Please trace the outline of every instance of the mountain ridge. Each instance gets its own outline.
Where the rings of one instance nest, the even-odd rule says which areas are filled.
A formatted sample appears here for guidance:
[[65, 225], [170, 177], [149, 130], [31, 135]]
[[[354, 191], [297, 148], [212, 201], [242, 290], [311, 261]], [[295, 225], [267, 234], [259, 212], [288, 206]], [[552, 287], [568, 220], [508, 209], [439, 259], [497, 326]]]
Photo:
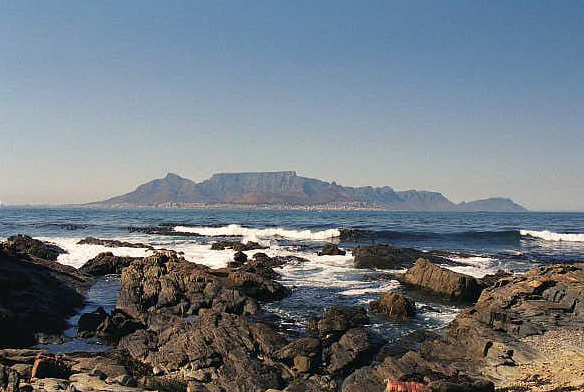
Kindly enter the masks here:
[[198, 183], [173, 173], [168, 173], [165, 177], [152, 180], [139, 186], [133, 191], [98, 202], [85, 204], [91, 206], [148, 206], [159, 207], [164, 206], [185, 207], [203, 205], [268, 206], [289, 208], [300, 207], [321, 207], [333, 209], [374, 209], [428, 211], [488, 211], [505, 212], [528, 211], [508, 198], [496, 197], [455, 204], [439, 192], [420, 190], [395, 191], [391, 186], [375, 187], [370, 186], [358, 187], [351, 187], [307, 177], [298, 176], [295, 171], [269, 172], [214, 173], [210, 178]]

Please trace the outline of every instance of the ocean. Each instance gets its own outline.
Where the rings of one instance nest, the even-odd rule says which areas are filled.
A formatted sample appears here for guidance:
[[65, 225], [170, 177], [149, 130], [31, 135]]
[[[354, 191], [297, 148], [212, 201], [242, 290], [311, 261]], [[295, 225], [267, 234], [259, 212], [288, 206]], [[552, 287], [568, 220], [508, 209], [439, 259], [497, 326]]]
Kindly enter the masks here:
[[[347, 251], [358, 245], [386, 243], [423, 250], [437, 249], [468, 253], [473, 256], [457, 259], [467, 264], [449, 268], [478, 277], [501, 270], [520, 272], [541, 264], [576, 262], [584, 262], [584, 213], [557, 213], [539, 212], [517, 213], [352, 211], [166, 209], [115, 209], [3, 207], [0, 211], [0, 237], [5, 238], [13, 234], [22, 233], [57, 244], [69, 252], [58, 259], [61, 263], [78, 267], [101, 252], [112, 252], [117, 255], [146, 256], [150, 251], [139, 248], [111, 248], [98, 245], [78, 245], [77, 241], [88, 236], [144, 243], [157, 247], [182, 251], [187, 260], [217, 268], [225, 266], [233, 257], [233, 250], [210, 250], [211, 242], [236, 236], [243, 241], [254, 240], [271, 247], [263, 251], [269, 255], [294, 255], [306, 258], [309, 262], [289, 264], [278, 270], [282, 283], [293, 289], [293, 294], [284, 300], [263, 305], [266, 311], [280, 317], [291, 333], [304, 334], [306, 320], [321, 313], [325, 307], [333, 305], [366, 305], [381, 294], [391, 290], [404, 291], [397, 281], [373, 279], [381, 271], [354, 269], [350, 252], [345, 256], [316, 256], [325, 242], [334, 242]], [[371, 326], [387, 338], [394, 338], [419, 329], [439, 330], [452, 320], [460, 310], [460, 306], [417, 295], [418, 317], [404, 322], [392, 321], [371, 313]], [[98, 306], [113, 309], [120, 281], [111, 277], [101, 281], [90, 291], [87, 306], [81, 311], [92, 311]], [[144, 234], [133, 229], [165, 226], [178, 235]], [[194, 232], [201, 235], [194, 237], [179, 236], [180, 232]], [[245, 252], [251, 257], [256, 251]], [[74, 327], [76, 317], [70, 321]], [[346, 235], [348, 229], [356, 230]]]

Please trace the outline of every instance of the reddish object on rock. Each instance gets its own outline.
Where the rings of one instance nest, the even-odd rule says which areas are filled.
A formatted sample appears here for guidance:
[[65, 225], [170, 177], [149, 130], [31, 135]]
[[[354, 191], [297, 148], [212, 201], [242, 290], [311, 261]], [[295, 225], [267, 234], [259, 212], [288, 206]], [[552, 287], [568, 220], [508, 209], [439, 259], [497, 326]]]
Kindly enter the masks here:
[[49, 355], [37, 354], [32, 370], [31, 374], [31, 378], [52, 378], [67, 379], [70, 374], [70, 369], [67, 365], [62, 359]]
[[424, 384], [416, 382], [402, 382], [394, 380], [389, 380], [388, 378], [387, 382], [387, 386], [385, 392], [431, 392], [430, 387]]

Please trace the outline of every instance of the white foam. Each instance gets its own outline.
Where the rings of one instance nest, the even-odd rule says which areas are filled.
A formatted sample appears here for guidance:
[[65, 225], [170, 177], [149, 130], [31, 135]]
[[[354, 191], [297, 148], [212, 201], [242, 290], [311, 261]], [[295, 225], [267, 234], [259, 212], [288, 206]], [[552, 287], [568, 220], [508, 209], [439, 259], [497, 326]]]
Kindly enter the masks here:
[[476, 256], [477, 257], [449, 257], [451, 260], [466, 264], [466, 265], [453, 266], [449, 265], [443, 265], [441, 266], [453, 271], [465, 274], [470, 275], [476, 278], [481, 278], [488, 274], [496, 273], [500, 268], [500, 266], [497, 259], [493, 258]]
[[[356, 295], [379, 294], [388, 292], [400, 286], [400, 284], [396, 281], [390, 281], [388, 282], [384, 282], [383, 284], [366, 282], [359, 282], [360, 284], [356, 287], [352, 288], [339, 292], [339, 294], [349, 296]], [[367, 287], [360, 287], [365, 286]]]
[[206, 236], [242, 236], [250, 240], [256, 239], [279, 238], [283, 238], [293, 240], [327, 240], [339, 237], [341, 232], [337, 229], [331, 229], [319, 231], [301, 230], [294, 230], [279, 228], [272, 228], [256, 229], [243, 227], [232, 223], [231, 225], [219, 227], [203, 227], [205, 226], [196, 227], [178, 226], [174, 227], [174, 231], [181, 232], [197, 233]]
[[100, 253], [105, 252], [110, 252], [117, 256], [144, 257], [151, 254], [150, 250], [144, 248], [108, 247], [101, 245], [97, 245], [85, 244], [81, 245], [77, 244], [82, 238], [52, 237], [38, 237], [39, 240], [50, 242], [55, 244], [67, 251], [68, 253], [59, 255], [57, 261], [62, 264], [79, 268], [89, 260], [95, 257]]
[[527, 236], [531, 237], [538, 238], [548, 241], [555, 241], [578, 242], [584, 242], [584, 233], [556, 233], [551, 231], [545, 230], [541, 231], [527, 230], [520, 230], [520, 236]]

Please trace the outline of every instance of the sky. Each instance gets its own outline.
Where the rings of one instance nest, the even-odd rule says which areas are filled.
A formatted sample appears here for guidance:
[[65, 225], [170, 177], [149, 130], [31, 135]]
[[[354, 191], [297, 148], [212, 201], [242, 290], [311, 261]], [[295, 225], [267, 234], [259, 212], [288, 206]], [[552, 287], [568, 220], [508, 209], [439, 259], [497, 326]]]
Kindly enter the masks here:
[[92, 202], [127, 192], [140, 184], [172, 172], [200, 182], [216, 172], [296, 170], [298, 174], [351, 186], [388, 185], [397, 190], [420, 189], [439, 191], [455, 202], [503, 195], [533, 210], [584, 210], [584, 1], [533, 1], [301, 1], [61, 1], [0, 1], [0, 199], [3, 204]]

